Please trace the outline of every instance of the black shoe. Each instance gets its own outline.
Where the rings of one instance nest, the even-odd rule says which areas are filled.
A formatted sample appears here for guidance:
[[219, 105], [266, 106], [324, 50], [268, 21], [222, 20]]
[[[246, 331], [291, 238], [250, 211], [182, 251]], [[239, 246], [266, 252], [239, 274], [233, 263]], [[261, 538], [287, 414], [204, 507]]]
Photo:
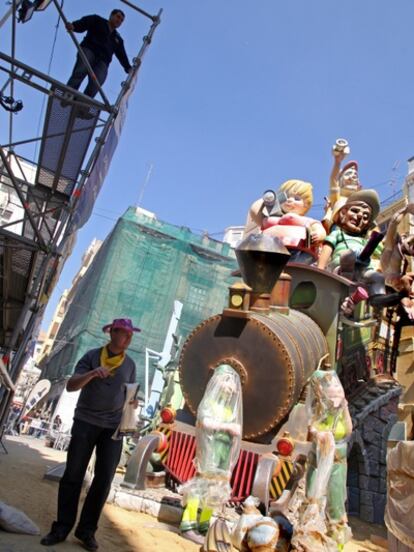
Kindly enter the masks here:
[[98, 550], [99, 546], [95, 538], [92, 534], [83, 534], [83, 533], [76, 530], [74, 534], [76, 538], [80, 540], [82, 544], [83, 547], [87, 550], [91, 552]]
[[95, 118], [96, 116], [96, 110], [94, 111], [93, 109], [92, 111], [88, 108], [79, 108], [78, 112], [76, 113], [76, 117], [77, 117], [84, 120], [91, 120]]
[[41, 539], [40, 543], [45, 546], [51, 546], [61, 542], [65, 541], [68, 535], [61, 532], [51, 530], [47, 535], [46, 535]]

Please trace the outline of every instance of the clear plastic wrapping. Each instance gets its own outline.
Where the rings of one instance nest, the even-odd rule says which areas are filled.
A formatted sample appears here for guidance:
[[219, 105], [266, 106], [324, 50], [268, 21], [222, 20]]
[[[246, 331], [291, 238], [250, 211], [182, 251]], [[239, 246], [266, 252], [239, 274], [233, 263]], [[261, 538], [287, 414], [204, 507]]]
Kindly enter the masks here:
[[410, 549], [414, 549], [414, 524], [413, 520], [414, 516], [414, 441], [401, 441], [396, 446], [388, 452], [387, 461], [387, 503], [384, 521], [389, 531], [403, 544]]
[[339, 378], [334, 370], [316, 370], [311, 377], [308, 391], [306, 404], [311, 427], [324, 422], [330, 416], [337, 418], [341, 413], [345, 404], [345, 396], [343, 388]]
[[231, 490], [229, 483], [232, 471], [237, 461], [239, 455], [242, 431], [242, 394], [240, 380], [237, 373], [231, 366], [223, 364], [216, 369], [207, 386], [205, 393], [197, 411], [196, 436], [196, 451], [195, 464], [198, 474], [180, 488], [184, 495], [197, 495], [205, 502], [214, 507], [226, 502], [230, 496]]
[[311, 501], [320, 501], [325, 497], [334, 462], [335, 448], [335, 442], [332, 433], [327, 431], [321, 431], [314, 434], [316, 454], [310, 454], [309, 467], [313, 472], [313, 478], [308, 480], [307, 489], [307, 498]]
[[309, 422], [309, 434], [315, 446], [309, 456], [306, 483], [306, 500], [300, 516], [300, 521], [293, 540], [297, 550], [327, 551], [335, 550], [337, 546], [345, 544], [351, 536], [345, 509], [346, 493], [346, 479], [347, 467], [346, 462], [347, 440], [353, 429], [342, 385], [335, 371], [316, 370], [310, 380], [306, 404]]

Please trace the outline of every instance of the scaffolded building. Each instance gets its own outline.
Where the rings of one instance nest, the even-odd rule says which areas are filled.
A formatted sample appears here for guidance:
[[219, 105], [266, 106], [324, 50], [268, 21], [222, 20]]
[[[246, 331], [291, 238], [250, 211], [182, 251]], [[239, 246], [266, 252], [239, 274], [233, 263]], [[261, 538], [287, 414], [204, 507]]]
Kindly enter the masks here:
[[[93, 99], [16, 58], [17, 19], [28, 25], [33, 12], [47, 8], [57, 10], [60, 23], [66, 24], [67, 20], [59, 0], [27, 1], [12, 0], [10, 7], [0, 19], [0, 30], [9, 24], [10, 48], [8, 52], [0, 51], [0, 74], [6, 75], [4, 83], [0, 83], [0, 209], [4, 215], [12, 202], [19, 217], [1, 218], [0, 229], [0, 299], [1, 307], [0, 330], [0, 376], [3, 384], [0, 390], [0, 433], [13, 394], [14, 384], [23, 365], [28, 343], [36, 332], [49, 297], [65, 260], [70, 253], [75, 233], [89, 218], [95, 201], [107, 173], [122, 130], [129, 99], [134, 90], [141, 61], [160, 22], [161, 11], [156, 15], [149, 14], [128, 0], [122, 0], [133, 12], [150, 20], [151, 25], [133, 62], [133, 66], [121, 89], [115, 102], [111, 103], [96, 78], [74, 34], [70, 33], [75, 48], [87, 67], [89, 76], [98, 85], [99, 99]], [[41, 136], [16, 136], [15, 116], [20, 111], [20, 119], [26, 112], [33, 117], [29, 104], [25, 108], [17, 96], [23, 88], [31, 93], [44, 93], [47, 103]], [[39, 143], [38, 155], [34, 162], [28, 162], [21, 152], [29, 143]]]
[[71, 374], [78, 359], [89, 349], [105, 344], [107, 339], [101, 330], [103, 326], [118, 317], [131, 318], [142, 330], [138, 337], [134, 337], [128, 352], [137, 363], [137, 381], [144, 384], [145, 348], [160, 351], [163, 346], [175, 300], [181, 301], [183, 306], [177, 330], [178, 335], [185, 338], [200, 321], [222, 310], [226, 300], [228, 286], [234, 281], [231, 274], [236, 267], [235, 255], [229, 244], [192, 233], [188, 228], [175, 226], [159, 220], [151, 213], [142, 209], [130, 207], [117, 222], [114, 228], [100, 248], [87, 272], [80, 282], [56, 338], [56, 345], [42, 366], [42, 376], [56, 382]]

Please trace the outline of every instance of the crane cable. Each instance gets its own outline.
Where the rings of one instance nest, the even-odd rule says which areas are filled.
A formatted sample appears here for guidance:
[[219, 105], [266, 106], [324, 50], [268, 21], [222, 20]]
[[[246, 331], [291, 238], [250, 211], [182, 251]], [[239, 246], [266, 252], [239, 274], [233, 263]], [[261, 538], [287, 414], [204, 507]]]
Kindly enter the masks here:
[[[55, 32], [51, 50], [47, 72], [47, 75], [50, 75], [55, 49], [61, 18], [60, 13], [59, 13], [55, 28]], [[39, 136], [40, 129], [43, 118], [44, 110], [45, 108], [46, 96], [43, 96], [42, 104], [39, 116], [38, 124], [36, 132], [36, 136]], [[33, 158], [33, 162], [36, 162], [37, 153], [38, 149], [39, 141], [36, 140], [34, 153]], [[61, 9], [63, 9], [64, 1], [65, 0], [61, 0]]]

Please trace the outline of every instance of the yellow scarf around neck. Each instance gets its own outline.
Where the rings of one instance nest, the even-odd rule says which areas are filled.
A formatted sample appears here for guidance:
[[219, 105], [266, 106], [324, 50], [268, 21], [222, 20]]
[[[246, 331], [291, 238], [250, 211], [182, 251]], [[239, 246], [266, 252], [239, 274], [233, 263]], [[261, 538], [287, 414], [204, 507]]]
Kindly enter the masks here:
[[118, 368], [121, 366], [124, 361], [125, 357], [125, 351], [117, 355], [109, 357], [108, 345], [107, 345], [102, 348], [100, 356], [100, 365], [105, 368], [109, 371], [111, 376], [113, 376]]

